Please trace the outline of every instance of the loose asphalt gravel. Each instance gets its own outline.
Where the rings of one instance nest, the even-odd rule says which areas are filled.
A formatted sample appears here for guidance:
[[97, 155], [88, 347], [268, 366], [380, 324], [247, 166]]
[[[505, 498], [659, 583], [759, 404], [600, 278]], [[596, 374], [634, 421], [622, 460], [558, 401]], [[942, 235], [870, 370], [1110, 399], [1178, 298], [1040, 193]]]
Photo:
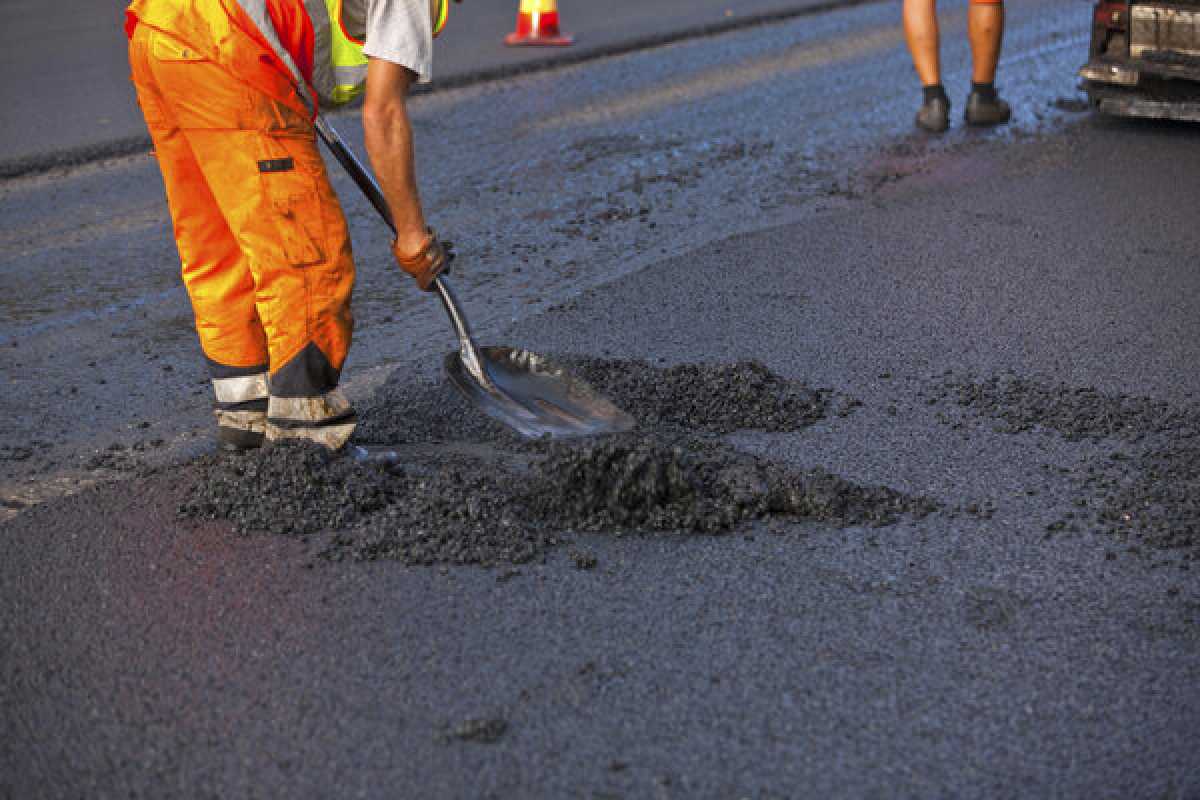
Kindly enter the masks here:
[[[1070, 77], [1086, 37], [1086, 8], [1012, 0], [1002, 86], [1018, 107], [1009, 131], [924, 139], [908, 128], [916, 98], [893, 7], [874, 6], [633, 55], [489, 88], [425, 97], [416, 109], [429, 144], [428, 197], [469, 253], [457, 282], [482, 338], [556, 355], [633, 411], [645, 427], [626, 437], [579, 443], [520, 442], [467, 414], [436, 376], [449, 337], [434, 305], [373, 276], [387, 251], [367, 209], [348, 201], [362, 269], [362, 330], [349, 388], [364, 417], [362, 444], [405, 456], [393, 471], [292, 447], [232, 458], [207, 451], [206, 395], [182, 310], [148, 165], [118, 164], [0, 189], [14, 228], [0, 235], [0, 345], [12, 412], [0, 426], [0, 483], [12, 515], [0, 528], [0, 797], [719, 797], [872, 796], [1200, 798], [1200, 598], [1195, 557], [1196, 407], [1200, 335], [1195, 128], [1098, 120], [1080, 113]], [[961, 4], [945, 4], [948, 81], [966, 87]], [[63, 230], [63, 212], [86, 210], [87, 226]], [[442, 158], [458, 130], [469, 158]], [[489, 113], [495, 129], [462, 125]], [[122, 269], [97, 271], [98, 251]]]
[[366, 439], [393, 444], [398, 464], [360, 464], [350, 453], [332, 457], [321, 448], [301, 445], [272, 447], [258, 453], [217, 455], [204, 460], [180, 512], [186, 517], [231, 521], [242, 533], [326, 534], [321, 551], [325, 557], [390, 558], [409, 564], [516, 564], [540, 557], [568, 531], [729, 533], [747, 522], [775, 517], [847, 526], [893, 524], [904, 514], [927, 515], [936, 504], [878, 487], [860, 487], [819, 469], [801, 472], [738, 452], [709, 435], [753, 427], [774, 432], [796, 432], [824, 418], [825, 394], [774, 374], [759, 364], [650, 366], [644, 362], [567, 360], [575, 374], [588, 380], [638, 421], [638, 432], [599, 439], [523, 442], [490, 422], [442, 437], [436, 448], [405, 448], [451, 428], [450, 421], [480, 418], [444, 383], [387, 385], [363, 420]]
[[1127, 553], [1141, 554], [1144, 546], [1160, 565], [1167, 556], [1185, 571], [1200, 557], [1200, 413], [1195, 405], [1179, 407], [1147, 397], [1104, 393], [1095, 388], [1053, 385], [1009, 375], [995, 376], [983, 382], [949, 379], [943, 392], [930, 394], [932, 401], [950, 400], [975, 414], [1003, 422], [999, 430], [1012, 434], [1042, 430], [1055, 432], [1069, 441], [1088, 439], [1116, 444], [1087, 463], [1073, 510], [1046, 526], [1047, 535], [1078, 532], [1085, 527], [1097, 528], [1121, 540]]

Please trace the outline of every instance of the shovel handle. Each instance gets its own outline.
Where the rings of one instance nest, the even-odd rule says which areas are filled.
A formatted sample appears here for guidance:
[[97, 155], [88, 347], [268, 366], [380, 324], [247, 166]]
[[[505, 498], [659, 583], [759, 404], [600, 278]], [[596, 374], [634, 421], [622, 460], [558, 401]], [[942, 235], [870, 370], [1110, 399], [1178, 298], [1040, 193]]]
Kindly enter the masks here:
[[[336, 159], [341, 164], [395, 235], [396, 229], [386, 200], [377, 182], [346, 144], [340, 135], [322, 115], [318, 114], [314, 122], [317, 133]], [[437, 276], [433, 284], [456, 332], [460, 345], [460, 353], [464, 366], [476, 379], [486, 386], [490, 386], [490, 380], [483, 369], [481, 357], [467, 321], [461, 310], [449, 285], [442, 276]]]
[[317, 133], [338, 161], [349, 174], [380, 215], [389, 228], [396, 234], [395, 225], [385, 198], [378, 184], [346, 144], [337, 131], [319, 113], [314, 121]]

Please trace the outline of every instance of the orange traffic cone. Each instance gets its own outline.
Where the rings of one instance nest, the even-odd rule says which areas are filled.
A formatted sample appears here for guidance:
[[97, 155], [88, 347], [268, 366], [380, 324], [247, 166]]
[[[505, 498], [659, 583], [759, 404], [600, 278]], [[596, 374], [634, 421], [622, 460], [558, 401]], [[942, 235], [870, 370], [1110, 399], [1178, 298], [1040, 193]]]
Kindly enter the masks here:
[[520, 0], [515, 32], [505, 36], [505, 44], [511, 46], [564, 46], [573, 44], [574, 36], [561, 34], [559, 28], [559, 16], [557, 8], [557, 0]]

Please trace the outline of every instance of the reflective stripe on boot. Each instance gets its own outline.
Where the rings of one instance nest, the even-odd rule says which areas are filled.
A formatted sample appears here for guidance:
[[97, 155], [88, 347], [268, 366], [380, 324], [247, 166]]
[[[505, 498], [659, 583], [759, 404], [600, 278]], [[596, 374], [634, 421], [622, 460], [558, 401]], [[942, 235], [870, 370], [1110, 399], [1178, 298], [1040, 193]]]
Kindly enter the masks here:
[[304, 439], [323, 445], [332, 450], [338, 450], [346, 443], [356, 427], [356, 414], [352, 406], [338, 388], [317, 397], [270, 397], [267, 414], [266, 437], [269, 442], [285, 439]]
[[[232, 450], [244, 450], [260, 447], [264, 441], [268, 404], [267, 373], [263, 371], [254, 374], [225, 377], [213, 379], [216, 407], [214, 411], [218, 423], [217, 439], [222, 447]], [[216, 370], [234, 370], [217, 366]]]

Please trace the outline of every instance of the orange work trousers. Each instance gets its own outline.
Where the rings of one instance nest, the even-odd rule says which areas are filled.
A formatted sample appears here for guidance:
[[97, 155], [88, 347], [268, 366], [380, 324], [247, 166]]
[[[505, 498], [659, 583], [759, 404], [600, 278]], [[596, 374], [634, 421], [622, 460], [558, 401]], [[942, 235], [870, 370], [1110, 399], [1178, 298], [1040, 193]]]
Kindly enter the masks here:
[[336, 386], [353, 336], [350, 303], [355, 272], [346, 222], [318, 152], [312, 122], [285, 103], [259, 91], [201, 53], [223, 46], [260, 47], [250, 36], [195, 46], [147, 24], [137, 24], [129, 41], [132, 78], [160, 165], [182, 265], [182, 275], [193, 306], [197, 332], [212, 373], [219, 425], [264, 433], [268, 439], [309, 438], [336, 449], [350, 437], [355, 421], [353, 409]]

